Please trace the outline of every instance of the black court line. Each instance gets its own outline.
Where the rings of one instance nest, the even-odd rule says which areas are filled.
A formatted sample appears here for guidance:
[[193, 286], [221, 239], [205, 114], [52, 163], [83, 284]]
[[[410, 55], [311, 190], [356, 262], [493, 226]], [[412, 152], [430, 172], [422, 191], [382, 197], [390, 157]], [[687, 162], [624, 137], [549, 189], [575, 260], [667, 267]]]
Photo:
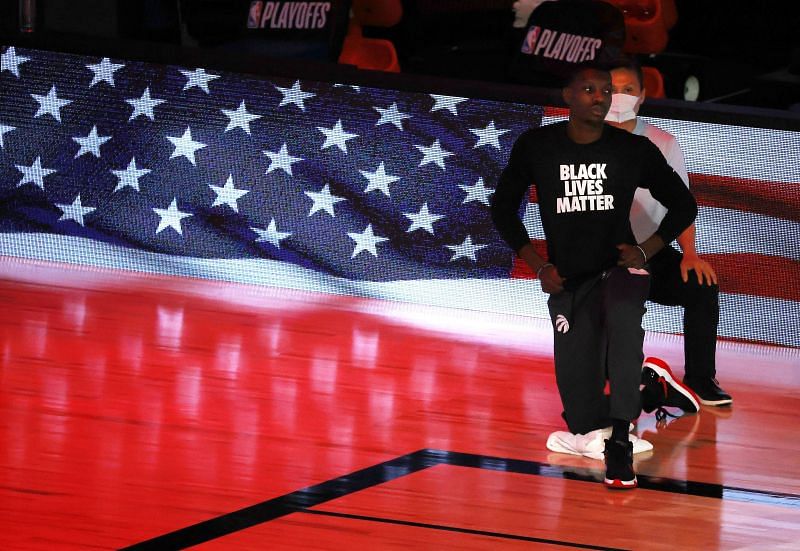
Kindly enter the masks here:
[[424, 523], [402, 520], [351, 514], [321, 510], [307, 509], [299, 513], [334, 517], [407, 526], [475, 535], [488, 536], [498, 538], [524, 541], [576, 548], [606, 551], [627, 551], [623, 548], [616, 548], [577, 543], [513, 534], [471, 529], [451, 526]]
[[301, 511], [328, 501], [399, 478], [441, 463], [441, 459], [428, 457], [425, 449], [359, 470], [353, 473], [312, 486], [224, 515], [124, 548], [126, 550], [157, 550], [180, 549], [206, 542], [295, 512]]
[[[564, 467], [537, 462], [431, 449], [423, 449], [415, 452], [248, 507], [201, 522], [124, 548], [126, 550], [153, 550], [180, 549], [199, 544], [297, 512], [307, 512], [312, 507], [438, 465], [450, 465], [597, 483], [602, 482], [603, 472], [598, 469]], [[706, 483], [637, 475], [640, 488], [651, 490], [695, 496], [800, 509], [800, 495], [785, 493], [771, 492]]]
[[[638, 487], [644, 489], [702, 497], [722, 499], [730, 501], [751, 503], [800, 509], [800, 495], [788, 493], [773, 492], [694, 481], [690, 481], [651, 476], [637, 473]], [[555, 478], [562, 478], [592, 482], [602, 482], [604, 471], [597, 469], [566, 467], [531, 461], [500, 458], [455, 452], [445, 452], [427, 449], [422, 451], [429, 453], [443, 453], [448, 455], [448, 459], [440, 461], [445, 464], [524, 474], [529, 474]]]

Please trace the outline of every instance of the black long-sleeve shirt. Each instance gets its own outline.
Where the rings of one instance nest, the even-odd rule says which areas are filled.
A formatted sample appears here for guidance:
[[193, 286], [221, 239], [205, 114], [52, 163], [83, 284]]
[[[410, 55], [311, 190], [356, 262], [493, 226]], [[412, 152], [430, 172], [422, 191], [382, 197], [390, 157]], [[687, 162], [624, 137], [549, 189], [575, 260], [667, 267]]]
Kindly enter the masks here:
[[620, 255], [616, 245], [621, 243], [636, 244], [628, 219], [636, 187], [646, 188], [669, 210], [656, 232], [668, 244], [693, 222], [697, 212], [696, 202], [682, 180], [668, 164], [656, 146], [647, 139], [610, 126], [605, 126], [600, 139], [589, 144], [577, 144], [566, 135], [567, 122], [529, 130], [520, 136], [513, 147], [509, 162], [501, 175], [491, 203], [492, 220], [501, 235], [513, 250], [518, 252], [530, 239], [517, 212], [531, 184], [536, 187], [540, 215], [547, 242], [548, 260], [556, 265], [568, 288], [615, 265]]

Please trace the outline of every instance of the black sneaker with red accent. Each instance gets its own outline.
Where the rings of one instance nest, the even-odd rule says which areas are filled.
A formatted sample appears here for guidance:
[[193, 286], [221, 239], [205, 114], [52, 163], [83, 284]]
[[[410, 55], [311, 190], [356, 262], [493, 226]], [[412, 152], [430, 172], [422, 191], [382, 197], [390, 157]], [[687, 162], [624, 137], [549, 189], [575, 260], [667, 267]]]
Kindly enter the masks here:
[[685, 377], [683, 382], [687, 386], [695, 393], [703, 405], [714, 406], [724, 406], [732, 404], [732, 399], [731, 395], [722, 389], [716, 379], [711, 377]]
[[605, 486], [611, 489], [633, 489], [637, 487], [637, 479], [633, 467], [633, 444], [629, 441], [622, 442], [611, 439], [605, 440], [605, 449], [604, 454], [605, 458], [606, 470], [604, 481]]
[[663, 407], [676, 407], [688, 413], [694, 413], [699, 411], [699, 403], [697, 397], [689, 387], [678, 381], [665, 361], [654, 357], [649, 357], [644, 360], [642, 371], [642, 409], [648, 413]]

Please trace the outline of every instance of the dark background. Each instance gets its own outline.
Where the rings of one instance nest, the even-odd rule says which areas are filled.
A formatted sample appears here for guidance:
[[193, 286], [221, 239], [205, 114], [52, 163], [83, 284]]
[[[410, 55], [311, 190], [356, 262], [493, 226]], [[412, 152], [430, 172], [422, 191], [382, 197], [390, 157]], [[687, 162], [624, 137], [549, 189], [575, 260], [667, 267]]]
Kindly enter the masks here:
[[[670, 32], [670, 41], [665, 51], [653, 56], [642, 56], [641, 63], [659, 68], [664, 76], [667, 98], [682, 100], [685, 81], [691, 74], [700, 82], [699, 102], [770, 108], [800, 112], [800, 12], [797, 1], [750, 2], [715, 0], [675, 0], [679, 20]], [[62, 40], [66, 43], [76, 38], [167, 44], [213, 50], [228, 47], [227, 51], [236, 53], [236, 46], [244, 33], [249, 0], [38, 0], [34, 34], [52, 47]], [[512, 30], [511, 0], [403, 0], [404, 14], [402, 22], [391, 28], [364, 28], [365, 36], [391, 39], [396, 47], [404, 73], [499, 83], [507, 82], [506, 65], [518, 41]], [[19, 37], [19, 0], [4, 0], [0, 4], [0, 31], [9, 44]], [[253, 54], [242, 45], [241, 55]]]

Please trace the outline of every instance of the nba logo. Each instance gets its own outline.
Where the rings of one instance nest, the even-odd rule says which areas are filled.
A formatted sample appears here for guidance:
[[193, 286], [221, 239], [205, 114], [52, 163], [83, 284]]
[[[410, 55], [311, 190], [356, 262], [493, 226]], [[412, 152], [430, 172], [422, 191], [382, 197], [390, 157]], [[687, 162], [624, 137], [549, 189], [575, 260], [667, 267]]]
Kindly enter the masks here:
[[251, 29], [255, 29], [260, 28], [260, 21], [264, 3], [262, 0], [257, 0], [255, 1], [251, 1], [248, 18], [247, 24], [247, 28]]
[[527, 54], [532, 54], [534, 51], [535, 45], [541, 30], [540, 26], [532, 26], [529, 30], [523, 43], [521, 50], [522, 53]]

